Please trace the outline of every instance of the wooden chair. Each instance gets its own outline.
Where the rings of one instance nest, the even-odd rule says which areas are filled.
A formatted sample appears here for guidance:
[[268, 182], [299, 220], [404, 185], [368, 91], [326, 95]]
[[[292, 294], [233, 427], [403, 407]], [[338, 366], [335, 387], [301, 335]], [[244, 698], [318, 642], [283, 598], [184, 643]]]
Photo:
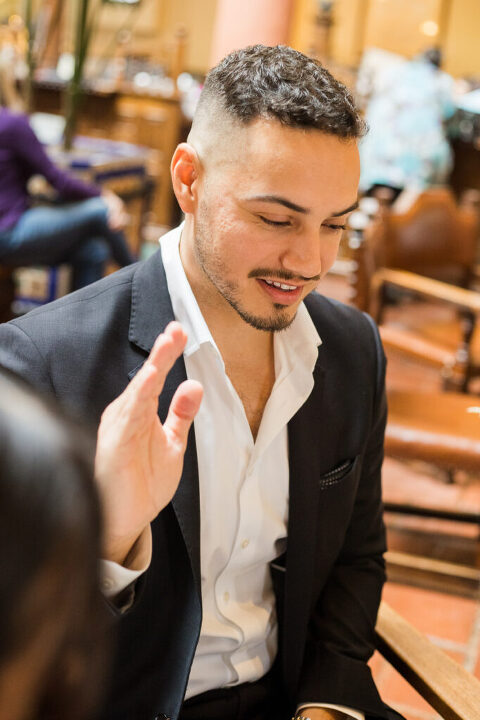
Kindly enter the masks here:
[[[480, 293], [426, 277], [413, 272], [382, 267], [367, 271], [360, 266], [371, 262], [369, 226], [365, 218], [354, 218], [352, 234], [358, 273], [363, 279], [362, 309], [367, 309], [379, 325], [380, 332], [387, 354], [399, 351], [415, 361], [428, 362], [440, 368], [450, 387], [465, 390], [477, 369], [471, 342], [477, 318], [480, 312]], [[470, 409], [480, 404], [480, 399], [473, 395], [454, 392], [412, 392], [389, 389], [389, 421], [386, 437], [386, 451], [397, 456], [437, 463], [441, 467], [458, 467], [468, 471], [480, 469], [480, 417], [469, 413]], [[414, 301], [399, 309], [395, 323], [390, 323], [387, 313], [388, 290], [393, 289], [409, 292], [414, 297], [433, 302], [450, 310], [458, 325], [457, 343], [450, 349], [433, 342], [434, 331], [440, 336], [439, 329], [428, 325], [420, 325], [418, 318], [422, 310]]]
[[462, 667], [434, 645], [430, 641], [382, 601], [376, 623], [377, 649], [385, 658], [439, 714], [444, 720], [480, 720], [480, 682]]
[[[380, 268], [372, 275], [369, 290], [369, 311], [380, 326], [383, 341], [386, 348], [439, 370], [444, 389], [468, 392], [472, 382], [480, 373], [480, 335], [477, 331], [477, 320], [480, 309], [480, 293], [421, 276], [411, 272]], [[387, 310], [388, 292], [391, 288], [409, 292], [411, 298], [422, 300], [423, 304], [410, 304], [408, 308]], [[438, 315], [432, 320], [431, 315], [437, 311]], [[425, 323], [425, 313], [430, 316]]]
[[[477, 367], [472, 354], [471, 342], [477, 316], [480, 311], [480, 293], [423, 276], [413, 272], [369, 265], [362, 276], [365, 306], [377, 321], [387, 354], [392, 359], [392, 353], [399, 351], [414, 361], [426, 359], [443, 372], [443, 385], [465, 391], [476, 372]], [[446, 392], [439, 380], [437, 388], [427, 392], [423, 389], [408, 390], [404, 388], [387, 387], [389, 411], [385, 441], [385, 454], [404, 460], [418, 460], [433, 464], [442, 469], [449, 480], [453, 480], [455, 471], [479, 472], [480, 466], [480, 418], [472, 410], [480, 405], [479, 397], [463, 392]], [[418, 320], [422, 310], [413, 300], [405, 306], [394, 306], [390, 312], [387, 308], [388, 292], [392, 288], [437, 303], [451, 311], [453, 325], [457, 327], [456, 345], [444, 348], [432, 341], [432, 327], [421, 325]], [[455, 509], [446, 510], [433, 507], [420, 497], [415, 503], [385, 502], [386, 511], [473, 523], [480, 527], [480, 512], [466, 512]], [[351, 244], [356, 252], [355, 256], [359, 265], [366, 261], [371, 262], [374, 255], [369, 246], [368, 220], [359, 216], [353, 219]], [[475, 576], [464, 580], [471, 585], [478, 581], [478, 573], [475, 569]], [[397, 314], [397, 324], [390, 324], [391, 311]]]
[[462, 469], [468, 472], [478, 472], [480, 468], [480, 424], [478, 398], [467, 394], [456, 393], [418, 392], [393, 389], [388, 390], [389, 413], [388, 427], [386, 435], [386, 454], [414, 460], [419, 459], [447, 469], [452, 468]]
[[[438, 390], [409, 391], [390, 387], [388, 392], [389, 414], [385, 440], [386, 454], [403, 459], [415, 459], [434, 464], [447, 472], [447, 476], [452, 480], [454, 471], [478, 472], [480, 468], [480, 397], [466, 392], [471, 381], [479, 372], [471, 340], [480, 308], [480, 293], [468, 290], [406, 272], [382, 269], [373, 274], [371, 286], [371, 313], [377, 321], [386, 353], [391, 356], [399, 351], [411, 360], [428, 361], [440, 368], [443, 380]], [[397, 327], [381, 323], [383, 312], [382, 302], [387, 286], [406, 290], [455, 310], [461, 318], [457, 324], [463, 325], [463, 338], [459, 338], [457, 347], [450, 351], [432, 343], [426, 326], [427, 337], [423, 337], [418, 331], [412, 333], [405, 326]], [[451, 519], [467, 519], [465, 514], [451, 513]], [[480, 524], [480, 515], [476, 514], [469, 519]], [[415, 318], [416, 308], [413, 303], [408, 309]]]
[[401, 212], [396, 210], [401, 199], [393, 205], [389, 204], [384, 196], [380, 196], [379, 210], [366, 230], [369, 250], [372, 254], [375, 266], [401, 269], [418, 273], [424, 276], [446, 281], [465, 287], [469, 286], [474, 272], [479, 233], [478, 214], [471, 202], [457, 203], [452, 192], [447, 187], [439, 187], [426, 190], [418, 194], [405, 211]]
[[[372, 314], [381, 326], [385, 344], [441, 370], [445, 387], [465, 391], [473, 377], [480, 373], [480, 335], [475, 333], [476, 312], [480, 305], [473, 294], [463, 294], [457, 286], [466, 288], [472, 284], [477, 276], [476, 258], [478, 237], [478, 215], [472, 206], [462, 207], [457, 205], [450, 191], [441, 188], [423, 192], [407, 212], [399, 214], [384, 205], [372, 222], [359, 213], [352, 216], [349, 245], [355, 271], [350, 274], [351, 294], [354, 304]], [[430, 314], [426, 323], [420, 305], [414, 313], [411, 304], [405, 313], [401, 306], [389, 307], [393, 288], [408, 295], [441, 302], [444, 309], [433, 322]], [[451, 285], [442, 284], [439, 280], [448, 281]]]

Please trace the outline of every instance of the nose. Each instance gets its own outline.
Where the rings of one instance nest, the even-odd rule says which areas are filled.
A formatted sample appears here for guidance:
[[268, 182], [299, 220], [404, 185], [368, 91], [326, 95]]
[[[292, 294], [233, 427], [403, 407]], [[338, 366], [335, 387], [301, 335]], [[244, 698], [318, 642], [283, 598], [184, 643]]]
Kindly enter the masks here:
[[284, 247], [280, 257], [282, 267], [297, 277], [309, 278], [313, 278], [321, 275], [324, 269], [322, 266], [322, 240], [318, 230], [313, 230], [305, 231], [289, 238], [288, 244]]

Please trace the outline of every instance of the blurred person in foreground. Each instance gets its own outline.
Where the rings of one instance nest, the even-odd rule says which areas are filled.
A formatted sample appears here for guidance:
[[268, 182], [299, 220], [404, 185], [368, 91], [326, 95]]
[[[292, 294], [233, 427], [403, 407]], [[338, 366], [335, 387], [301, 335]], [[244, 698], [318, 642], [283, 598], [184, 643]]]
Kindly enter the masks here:
[[[86, 720], [92, 718], [107, 677], [107, 608], [100, 593], [98, 561], [102, 551], [100, 508], [94, 482], [94, 443], [85, 431], [9, 373], [0, 372], [0, 720]], [[192, 381], [180, 387], [171, 406], [170, 418], [162, 428], [157, 415], [157, 398], [172, 361], [183, 348], [185, 337], [178, 324], [170, 327], [159, 339], [149, 360], [123, 394], [107, 408], [100, 426], [96, 455], [99, 479], [103, 482], [126, 482], [142, 463], [155, 476], [161, 475], [167, 502], [171, 499], [179, 480], [187, 434], [201, 397], [201, 389]]]
[[381, 91], [371, 97], [368, 103], [365, 117], [369, 130], [359, 145], [361, 161], [360, 188], [367, 194], [374, 194], [379, 186], [391, 189], [393, 201], [404, 190], [419, 192], [431, 186], [446, 183], [452, 167], [452, 151], [446, 135], [445, 123], [455, 112], [453, 78], [441, 70], [441, 50], [432, 48], [409, 61], [393, 67], [382, 75]]
[[93, 711], [98, 697], [99, 685], [105, 678], [103, 665], [105, 620], [98, 580], [97, 559], [100, 552], [100, 513], [93, 481], [93, 446], [82, 432], [10, 375], [2, 372], [0, 378], [0, 720], [84, 719]]
[[[0, 328], [0, 364], [8, 366], [91, 422], [99, 423], [105, 407], [134, 379], [154, 346], [156, 336], [175, 318], [188, 336], [182, 356], [175, 361], [159, 397], [158, 412], [163, 422], [175, 390], [187, 377], [203, 384], [204, 398], [188, 440], [181, 482], [171, 502], [161, 474], [151, 481], [143, 465], [125, 481], [97, 470], [105, 509], [103, 592], [118, 614], [116, 663], [101, 719], [286, 720], [292, 716], [323, 720], [400, 717], [380, 700], [367, 663], [375, 644], [374, 627], [384, 579], [385, 537], [380, 494], [385, 420], [384, 356], [376, 327], [370, 317], [313, 291], [334, 262], [348, 213], [356, 207], [359, 172], [357, 141], [365, 129], [348, 91], [319, 64], [291, 48], [255, 46], [230, 54], [208, 74], [188, 139], [177, 147], [171, 165], [174, 190], [186, 222], [162, 238], [160, 249], [151, 258]], [[126, 465], [118, 453], [118, 473]]]
[[[0, 107], [0, 263], [12, 266], [72, 264], [72, 290], [78, 289], [103, 277], [106, 262], [111, 259], [121, 267], [131, 264], [135, 259], [128, 247], [123, 230], [126, 217], [122, 200], [112, 192], [84, 182], [55, 166], [51, 161], [30, 126], [28, 116]], [[28, 182], [33, 175], [42, 175], [58, 193], [59, 204], [32, 206], [28, 188]]]

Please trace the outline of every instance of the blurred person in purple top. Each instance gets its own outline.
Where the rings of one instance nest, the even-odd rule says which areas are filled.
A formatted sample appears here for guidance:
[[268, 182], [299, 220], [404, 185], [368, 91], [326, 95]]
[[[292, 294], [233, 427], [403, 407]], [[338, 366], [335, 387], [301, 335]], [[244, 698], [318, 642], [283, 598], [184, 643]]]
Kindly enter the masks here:
[[[0, 107], [0, 263], [13, 266], [38, 264], [43, 265], [55, 265], [65, 262], [71, 264], [73, 271], [72, 288], [77, 289], [103, 277], [106, 260], [112, 259], [120, 266], [128, 265], [135, 260], [127, 245], [122, 229], [125, 223], [124, 203], [114, 194], [79, 180], [56, 167], [50, 160], [30, 126], [27, 116]], [[31, 200], [26, 185], [33, 175], [42, 175], [57, 192], [62, 204], [31, 207]]]

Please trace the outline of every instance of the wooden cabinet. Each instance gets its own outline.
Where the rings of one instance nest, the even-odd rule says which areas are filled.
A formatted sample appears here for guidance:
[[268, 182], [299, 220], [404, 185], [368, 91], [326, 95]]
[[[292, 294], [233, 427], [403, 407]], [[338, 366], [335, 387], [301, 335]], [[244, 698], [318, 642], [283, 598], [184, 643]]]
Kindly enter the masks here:
[[150, 148], [148, 167], [149, 174], [157, 183], [152, 208], [155, 221], [161, 224], [173, 224], [178, 216], [178, 207], [171, 188], [170, 171], [170, 161], [176, 146], [183, 137], [183, 118], [178, 100], [148, 97], [122, 93], [117, 96], [115, 104], [114, 122], [111, 128], [111, 138], [131, 142]]
[[[121, 92], [109, 93], [88, 93], [84, 96], [78, 119], [77, 134], [133, 143], [149, 148], [147, 164], [149, 176], [155, 181], [155, 190], [151, 206], [152, 222], [164, 225], [174, 225], [179, 217], [179, 210], [171, 188], [170, 173], [170, 161], [176, 145], [187, 133], [178, 97], [165, 98], [134, 93], [130, 87], [125, 86]], [[33, 107], [35, 111], [58, 113], [62, 112], [62, 87], [51, 84], [39, 84], [35, 87]]]

